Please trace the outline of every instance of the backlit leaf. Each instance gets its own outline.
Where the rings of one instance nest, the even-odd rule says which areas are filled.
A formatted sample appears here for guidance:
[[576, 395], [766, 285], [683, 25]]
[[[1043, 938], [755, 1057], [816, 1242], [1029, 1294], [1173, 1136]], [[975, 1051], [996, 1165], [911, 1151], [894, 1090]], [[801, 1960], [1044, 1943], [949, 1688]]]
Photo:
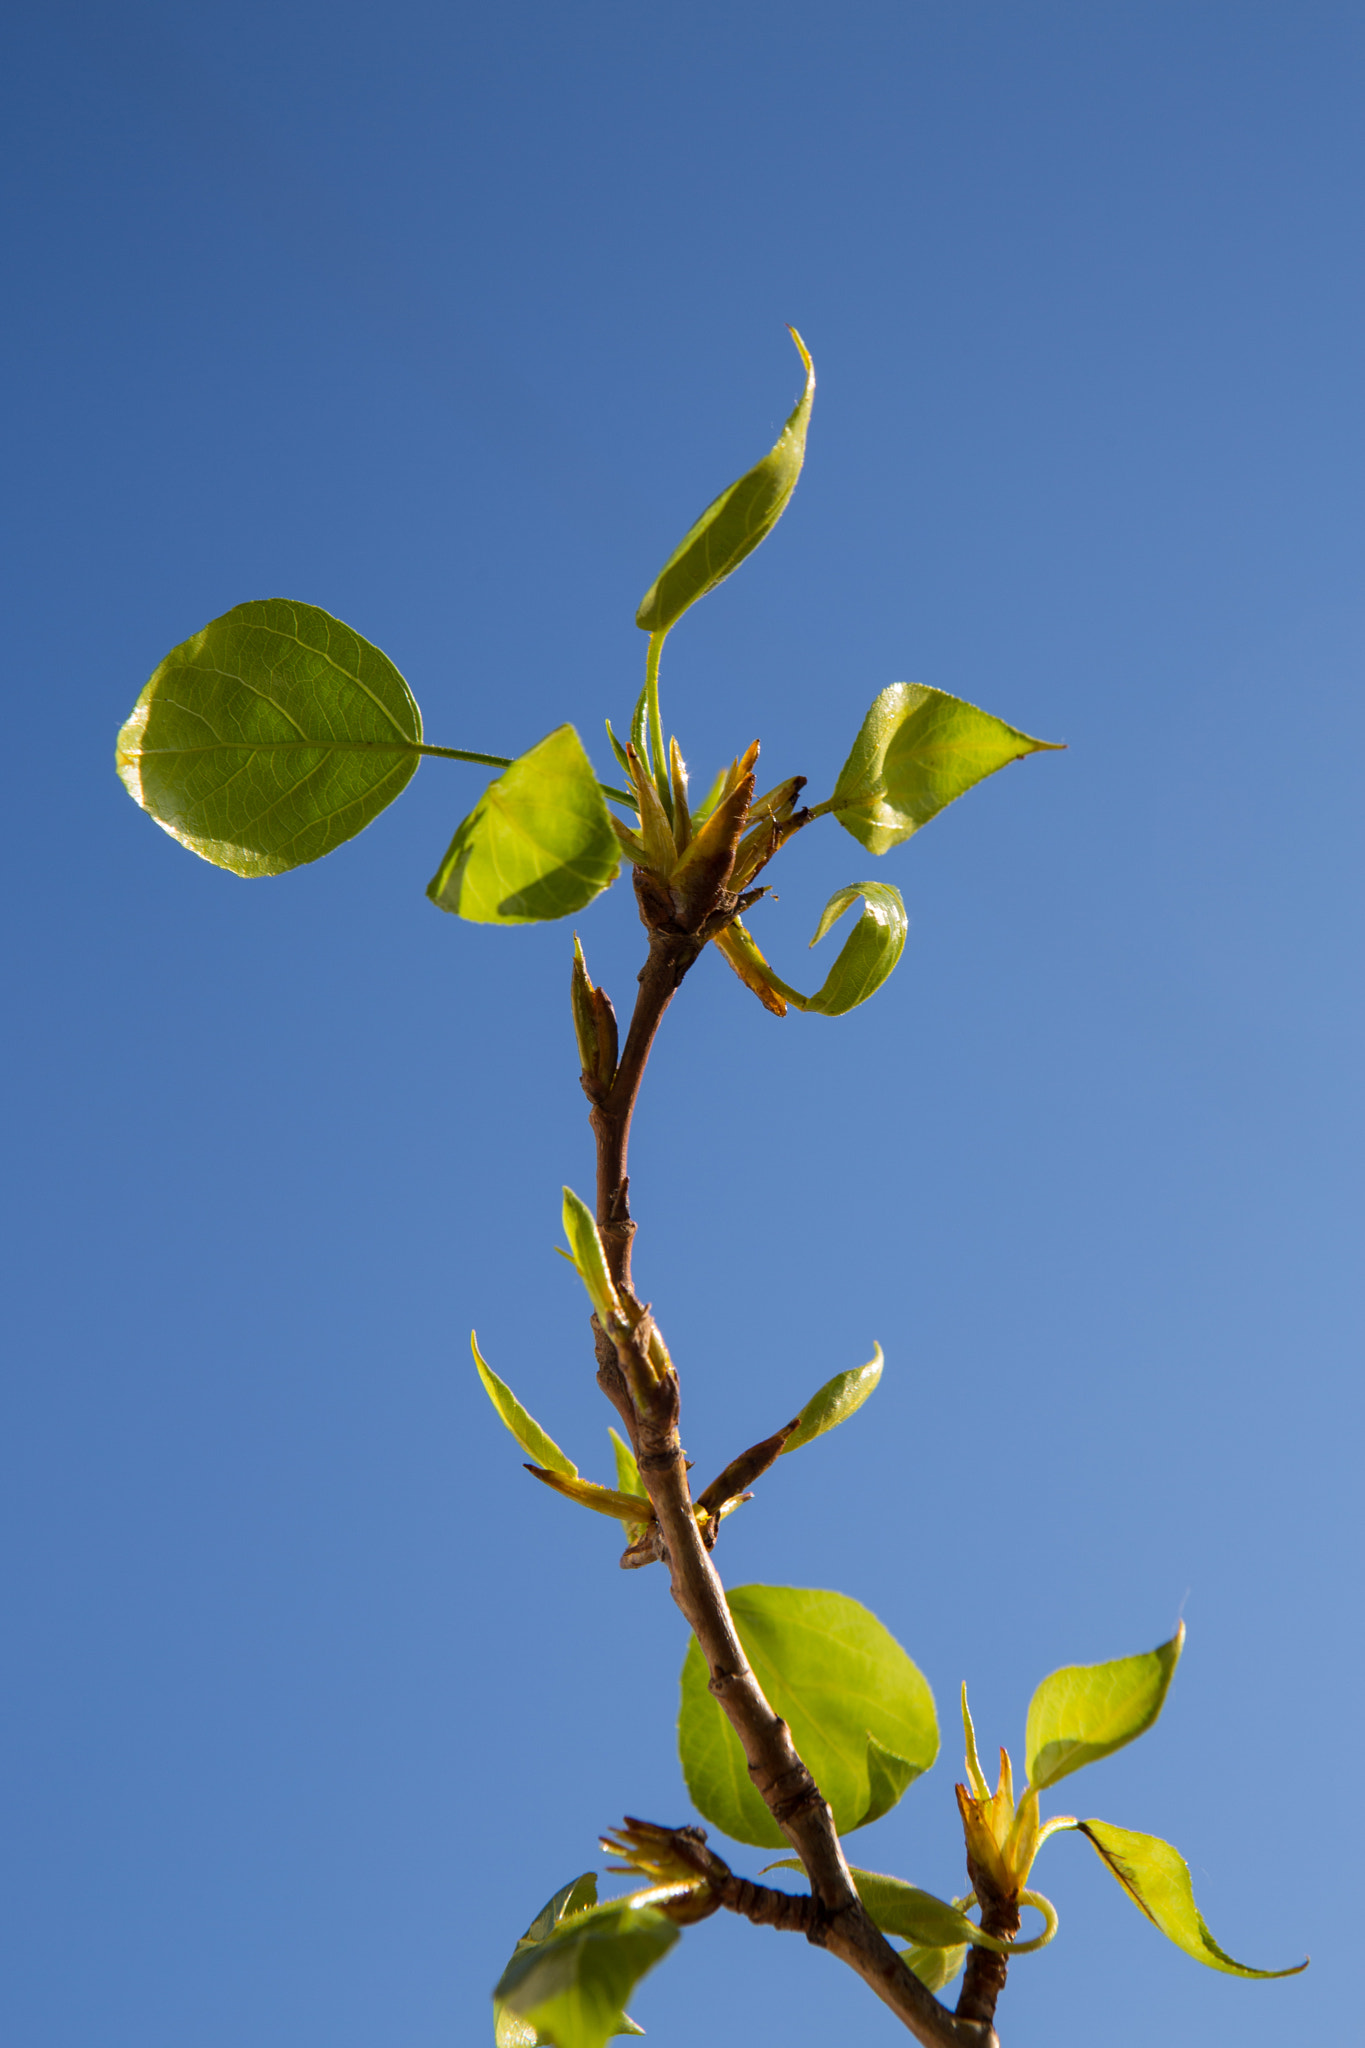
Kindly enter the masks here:
[[790, 499], [802, 467], [815, 382], [813, 366], [801, 338], [793, 328], [792, 334], [807, 373], [804, 391], [774, 448], [755, 466], [718, 496], [706, 509], [673, 551], [639, 607], [635, 623], [649, 633], [666, 632], [691, 604], [717, 586], [770, 533]]
[[950, 803], [988, 775], [1031, 752], [1052, 749], [1052, 743], [1036, 740], [958, 698], [927, 686], [897, 682], [881, 692], [871, 706], [830, 798], [816, 810], [830, 811], [865, 848], [878, 856], [906, 840]]
[[[595, 1872], [588, 1872], [556, 1893], [541, 1910], [517, 1945], [513, 1958], [545, 1942], [567, 1916], [583, 1912], [597, 1904], [597, 1884]], [[494, 2014], [496, 2048], [553, 2048], [552, 2036], [539, 2032], [535, 2026], [495, 1999]], [[622, 2013], [617, 2034], [640, 2036], [645, 2031]]]
[[578, 1504], [622, 1522], [653, 1519], [652, 1506], [643, 1517], [639, 1513], [640, 1504], [637, 1495], [604, 1487], [575, 1475], [570, 1476], [536, 1466], [529, 1466], [531, 1473], [552, 1489]]
[[[789, 1587], [747, 1586], [730, 1591], [729, 1602], [741, 1642], [767, 1697], [791, 1727], [794, 1742], [831, 1806], [839, 1832], [845, 1835], [888, 1809], [896, 1777], [904, 1775], [895, 1796], [933, 1763], [939, 1746], [932, 1693], [916, 1666], [876, 1617], [860, 1604], [838, 1593]], [[689, 1793], [702, 1814], [734, 1839], [766, 1847], [783, 1847], [785, 1839], [750, 1779], [741, 1746], [709, 1687], [707, 1666], [694, 1641], [683, 1664], [679, 1748]]]
[[1307, 1967], [1307, 1962], [1279, 1970], [1260, 1970], [1236, 1962], [1216, 1943], [1196, 1906], [1188, 1866], [1176, 1850], [1163, 1840], [1091, 1819], [1075, 1824], [1140, 1909], [1169, 1940], [1201, 1963], [1226, 1973], [1249, 1978], [1275, 1978], [1296, 1974]]
[[[860, 1899], [873, 1921], [883, 1933], [928, 1947], [942, 1948], [975, 1941], [987, 1946], [995, 1946], [959, 1907], [895, 1877], [850, 1866], [850, 1874]], [[794, 1857], [779, 1860], [766, 1868], [800, 1870], [805, 1867]], [[1005, 1950], [1010, 1944], [998, 1943]]]
[[471, 1348], [481, 1381], [500, 1418], [518, 1443], [537, 1464], [570, 1479], [577, 1477], [577, 1468], [519, 1402], [511, 1390], [487, 1364], [480, 1354], [475, 1333], [471, 1332]]
[[518, 1947], [494, 1990], [495, 2007], [533, 2026], [542, 2040], [561, 2048], [602, 2048], [613, 2035], [637, 2030], [625, 2019], [624, 2002], [634, 1985], [678, 1940], [678, 1929], [657, 1909], [625, 1900], [595, 1906], [563, 1916], [543, 1941]]
[[958, 1976], [964, 1967], [969, 1947], [964, 1944], [949, 1948], [941, 1948], [912, 1945], [901, 1951], [904, 1962], [928, 1989], [937, 1995]]
[[595, 1312], [606, 1329], [621, 1318], [621, 1304], [610, 1274], [596, 1221], [591, 1209], [566, 1185], [563, 1189], [562, 1220], [573, 1262], [583, 1281]]
[[117, 738], [116, 767], [131, 796], [175, 838], [205, 859], [245, 878], [278, 874], [319, 858], [362, 830], [400, 793], [417, 769], [422, 730], [421, 714], [401, 674], [381, 651], [320, 607], [272, 598], [238, 605], [170, 652], [151, 677]]
[[855, 1414], [879, 1384], [884, 1362], [881, 1346], [874, 1343], [874, 1359], [863, 1366], [835, 1375], [817, 1391], [799, 1412], [796, 1429], [787, 1437], [781, 1456], [802, 1447]]
[[634, 1453], [629, 1444], [622, 1439], [614, 1427], [609, 1427], [609, 1435], [612, 1441], [615, 1459], [618, 1490], [644, 1500], [648, 1499]]
[[892, 885], [871, 882], [851, 885], [837, 892], [828, 902], [810, 945], [816, 944], [860, 897], [864, 908], [818, 992], [808, 997], [775, 974], [749, 932], [736, 917], [714, 942], [737, 974], [773, 1014], [784, 1016], [788, 1002], [806, 1013], [841, 1016], [872, 997], [890, 975], [903, 951], [909, 924], [900, 894]]
[[905, 945], [908, 922], [900, 893], [890, 885], [869, 882], [852, 885], [837, 892], [827, 905], [811, 944], [816, 944], [861, 896], [864, 907], [820, 990], [800, 1005], [805, 1011], [830, 1016], [843, 1015], [872, 997], [896, 966]]
[[559, 918], [580, 910], [615, 879], [619, 869], [617, 838], [601, 790], [574, 728], [566, 723], [516, 760], [488, 786], [475, 809], [462, 821], [426, 894], [440, 907], [473, 921], [510, 926]]
[[1174, 1638], [1151, 1652], [1090, 1666], [1066, 1667], [1048, 1676], [1037, 1689], [1029, 1706], [1026, 1730], [1026, 1765], [1029, 1783], [1038, 1791], [1055, 1784], [1072, 1772], [1116, 1751], [1150, 1728], [1159, 1715], [1183, 1647], [1185, 1630], [1182, 1622]]

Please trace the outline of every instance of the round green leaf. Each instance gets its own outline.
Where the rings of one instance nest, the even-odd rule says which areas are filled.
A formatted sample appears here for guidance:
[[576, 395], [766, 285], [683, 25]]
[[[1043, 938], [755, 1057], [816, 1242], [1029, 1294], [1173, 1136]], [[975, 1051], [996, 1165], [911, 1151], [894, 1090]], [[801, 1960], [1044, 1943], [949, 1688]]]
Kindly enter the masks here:
[[176, 839], [210, 862], [246, 878], [278, 874], [318, 858], [361, 831], [401, 792], [418, 768], [422, 715], [401, 674], [381, 651], [319, 607], [273, 598], [240, 604], [169, 653], [147, 684], [117, 739], [116, 767], [130, 794]]
[[[793, 1740], [833, 1810], [836, 1826], [844, 1835], [880, 1816], [934, 1760], [938, 1751], [938, 1731], [931, 1689], [910, 1658], [875, 1616], [847, 1596], [820, 1590], [752, 1585], [733, 1589], [728, 1598], [740, 1640], [768, 1700], [791, 1727]], [[740, 1743], [709, 1687], [706, 1662], [693, 1641], [683, 1667], [678, 1744], [689, 1793], [700, 1812], [733, 1839], [765, 1847], [781, 1847], [786, 1840], [751, 1782]]]
[[574, 727], [565, 723], [515, 761], [488, 786], [475, 809], [461, 823], [427, 894], [439, 907], [473, 921], [509, 926], [554, 919], [577, 912], [614, 880], [619, 871], [618, 842], [598, 783]]

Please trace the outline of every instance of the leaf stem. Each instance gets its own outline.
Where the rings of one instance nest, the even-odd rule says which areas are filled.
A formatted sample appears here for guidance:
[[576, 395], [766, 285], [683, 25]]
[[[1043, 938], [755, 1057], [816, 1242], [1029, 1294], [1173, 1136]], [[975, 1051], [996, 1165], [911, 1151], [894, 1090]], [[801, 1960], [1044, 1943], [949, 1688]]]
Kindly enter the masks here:
[[[416, 744], [409, 749], [421, 755], [501, 768], [510, 767], [514, 757], [500, 757], [485, 753], [421, 744]], [[631, 794], [599, 780], [598, 786], [604, 795], [615, 801], [635, 807], [635, 799]]]
[[647, 654], [645, 692], [655, 781], [669, 819], [673, 822], [672, 792], [664, 743], [659, 696], [659, 671], [662, 649], [667, 629], [651, 633]]

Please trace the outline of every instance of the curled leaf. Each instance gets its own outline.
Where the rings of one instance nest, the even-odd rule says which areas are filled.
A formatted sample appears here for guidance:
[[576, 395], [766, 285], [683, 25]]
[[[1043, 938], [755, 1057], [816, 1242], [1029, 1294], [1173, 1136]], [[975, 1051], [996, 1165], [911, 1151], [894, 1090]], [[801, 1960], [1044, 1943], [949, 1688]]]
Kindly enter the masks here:
[[319, 858], [362, 830], [401, 792], [418, 768], [422, 738], [421, 713], [402, 675], [379, 649], [320, 607], [271, 598], [238, 605], [167, 654], [146, 685], [116, 741], [116, 768], [130, 795], [173, 837], [211, 863], [247, 878], [279, 874]]
[[1030, 1703], [1026, 1727], [1026, 1766], [1029, 1783], [1038, 1792], [1078, 1769], [1117, 1751], [1152, 1726], [1161, 1710], [1183, 1647], [1185, 1631], [1182, 1622], [1173, 1638], [1151, 1652], [1090, 1666], [1065, 1667], [1041, 1682]]
[[841, 1016], [869, 999], [890, 976], [903, 951], [909, 925], [901, 896], [892, 885], [869, 882], [849, 886], [837, 892], [827, 904], [810, 944], [814, 946], [861, 897], [864, 908], [818, 992], [807, 997], [774, 973], [747, 929], [736, 918], [715, 942], [736, 973], [773, 1014], [781, 1016], [789, 1003], [807, 1013]]
[[637, 625], [650, 633], [666, 633], [690, 605], [719, 585], [772, 530], [791, 497], [802, 467], [815, 382], [811, 359], [800, 336], [792, 329], [792, 336], [806, 370], [805, 388], [776, 445], [763, 459], [717, 497], [682, 538], [643, 599], [635, 617]]
[[900, 893], [891, 885], [861, 882], [839, 891], [829, 900], [810, 945], [814, 946], [861, 896], [864, 908], [820, 990], [801, 1005], [808, 1011], [829, 1016], [844, 1015], [873, 995], [890, 975], [902, 954], [909, 925]]
[[556, 919], [579, 911], [615, 879], [619, 871], [617, 836], [597, 780], [573, 726], [564, 724], [515, 761], [487, 787], [477, 806], [460, 824], [426, 895], [439, 907], [473, 921], [509, 926]]
[[830, 812], [868, 851], [880, 855], [900, 844], [976, 783], [1013, 761], [1037, 750], [1053, 750], [1053, 743], [1036, 740], [962, 700], [925, 685], [897, 683], [882, 691], [870, 708], [829, 800], [815, 809]]
[[1092, 1819], [1075, 1823], [1076, 1830], [1086, 1837], [1136, 1905], [1169, 1940], [1197, 1960], [1214, 1969], [1246, 1978], [1267, 1979], [1297, 1974], [1308, 1966], [1306, 1962], [1280, 1970], [1261, 1970], [1236, 1962], [1214, 1940], [1195, 1903], [1188, 1866], [1173, 1846], [1160, 1839]]
[[481, 1381], [500, 1418], [523, 1450], [540, 1465], [566, 1478], [576, 1478], [577, 1468], [520, 1403], [510, 1389], [486, 1363], [480, 1354], [475, 1333], [471, 1332], [471, 1348]]
[[874, 1343], [874, 1358], [865, 1365], [838, 1374], [824, 1384], [799, 1412], [796, 1428], [787, 1438], [781, 1454], [785, 1455], [804, 1446], [849, 1418], [861, 1407], [878, 1385], [882, 1374], [884, 1359], [879, 1343]]

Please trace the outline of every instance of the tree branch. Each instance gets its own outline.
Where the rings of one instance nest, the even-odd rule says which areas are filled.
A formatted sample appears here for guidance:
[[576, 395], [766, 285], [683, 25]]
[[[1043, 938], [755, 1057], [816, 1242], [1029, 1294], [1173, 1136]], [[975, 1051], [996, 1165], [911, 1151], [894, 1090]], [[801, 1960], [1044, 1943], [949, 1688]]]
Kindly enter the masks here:
[[[868, 1916], [853, 1885], [830, 1808], [792, 1742], [789, 1726], [773, 1711], [744, 1655], [720, 1580], [697, 1525], [678, 1428], [679, 1398], [676, 1375], [670, 1368], [647, 1403], [636, 1400], [611, 1338], [595, 1329], [599, 1382], [627, 1425], [666, 1549], [673, 1597], [692, 1629], [710, 1670], [710, 1687], [740, 1740], [751, 1779], [804, 1865], [819, 1915], [807, 1933], [851, 1966], [926, 2048], [999, 2048], [987, 2014], [984, 2023], [949, 2013], [903, 1962]], [[694, 890], [685, 908], [667, 886], [637, 867], [634, 882], [650, 945], [625, 1046], [611, 1084], [605, 1089], [583, 1075], [597, 1147], [597, 1219], [612, 1277], [621, 1293], [631, 1295], [632, 1222], [628, 1200], [628, 1147], [632, 1117], [650, 1050], [665, 1010], [709, 937], [733, 918], [739, 899], [729, 890], [727, 865], [705, 898]], [[730, 850], [730, 863], [743, 819], [739, 816]]]

